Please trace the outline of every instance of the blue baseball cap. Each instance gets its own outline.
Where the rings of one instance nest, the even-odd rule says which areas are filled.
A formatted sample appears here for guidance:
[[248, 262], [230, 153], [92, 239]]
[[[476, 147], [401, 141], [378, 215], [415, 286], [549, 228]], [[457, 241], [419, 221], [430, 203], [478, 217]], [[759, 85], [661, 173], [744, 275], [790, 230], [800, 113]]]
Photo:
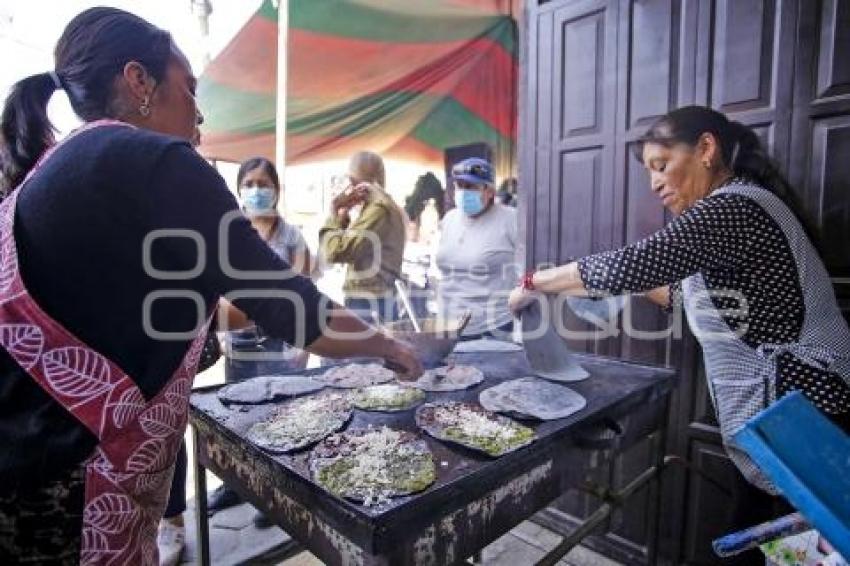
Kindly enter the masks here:
[[477, 184], [487, 184], [492, 186], [494, 182], [493, 166], [485, 159], [472, 157], [465, 159], [455, 164], [452, 168], [452, 179]]

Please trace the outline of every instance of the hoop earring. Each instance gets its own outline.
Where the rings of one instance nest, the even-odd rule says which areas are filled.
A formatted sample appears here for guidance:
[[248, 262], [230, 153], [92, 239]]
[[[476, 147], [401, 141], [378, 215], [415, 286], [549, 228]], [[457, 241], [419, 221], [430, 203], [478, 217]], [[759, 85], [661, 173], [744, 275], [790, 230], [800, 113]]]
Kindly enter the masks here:
[[150, 104], [150, 100], [147, 95], [143, 100], [142, 104], [140, 105], [138, 110], [140, 115], [143, 117], [149, 117], [151, 110]]

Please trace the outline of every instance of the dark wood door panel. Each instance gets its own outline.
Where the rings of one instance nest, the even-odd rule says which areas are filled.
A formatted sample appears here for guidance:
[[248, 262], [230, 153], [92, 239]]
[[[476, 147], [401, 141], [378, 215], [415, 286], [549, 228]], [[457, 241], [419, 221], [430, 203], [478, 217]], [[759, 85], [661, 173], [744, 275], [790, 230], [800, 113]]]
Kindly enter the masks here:
[[560, 60], [561, 82], [561, 102], [560, 139], [602, 133], [604, 105], [603, 96], [604, 75], [596, 70], [605, 68], [605, 6], [598, 6], [596, 10], [573, 17], [569, 14], [558, 14], [565, 19], [560, 21], [562, 46]]
[[[681, 42], [683, 20], [683, 3], [677, 0], [629, 0], [621, 3], [618, 68], [618, 97], [615, 199], [616, 214], [613, 241], [616, 246], [632, 243], [662, 228], [667, 219], [663, 206], [650, 190], [648, 175], [633, 153], [633, 140], [644, 134], [653, 122], [677, 106], [682, 57]], [[640, 298], [631, 298], [621, 318], [623, 332], [620, 341], [620, 355], [626, 359], [663, 364], [670, 346], [669, 317], [657, 307]]]
[[549, 212], [551, 195], [552, 127], [552, 96], [554, 24], [553, 14], [549, 12], [538, 14], [529, 12], [529, 30], [528, 81], [535, 86], [528, 86], [530, 99], [525, 102], [526, 118], [523, 122], [529, 126], [521, 131], [527, 135], [522, 142], [533, 146], [527, 153], [526, 167], [522, 170], [524, 182], [523, 187], [528, 191], [528, 253], [532, 259], [531, 264], [536, 265], [555, 260], [550, 254], [550, 239]]
[[569, 143], [563, 149], [576, 148], [576, 143], [591, 146], [606, 141], [613, 131], [614, 97], [612, 79], [615, 75], [617, 31], [616, 24], [617, 2], [613, 0], [585, 0], [583, 1], [562, 3], [566, 6], [554, 13], [557, 55], [555, 63], [555, 91], [553, 98], [556, 108], [558, 130], [556, 139]]
[[598, 220], [600, 216], [600, 198], [605, 189], [603, 182], [603, 170], [606, 153], [604, 148], [595, 147], [582, 150], [562, 153], [558, 169], [558, 174], [560, 189], [557, 193], [559, 197], [558, 206], [553, 210], [556, 221], [552, 223], [558, 239], [558, 251], [555, 261], [560, 264], [567, 261], [593, 253], [598, 246]]
[[[734, 503], [732, 496], [702, 475], [691, 472], [688, 476], [688, 492], [687, 499], [684, 503], [686, 508], [682, 562], [689, 565], [717, 565], [719, 561], [711, 547], [711, 540], [730, 532], [731, 519], [730, 510]], [[690, 446], [689, 459], [699, 471], [725, 487], [735, 483], [738, 472], [722, 447], [715, 444], [696, 441]]]
[[845, 0], [822, 0], [819, 18], [819, 33], [815, 97], [815, 101], [827, 102], [832, 99], [850, 97], [850, 32], [850, 3]]
[[776, 2], [772, 0], [718, 0], [715, 9], [713, 66], [712, 105], [724, 112], [738, 112], [772, 107], [773, 93], [773, 55], [775, 39]]
[[[528, 190], [529, 244], [535, 260], [562, 263], [572, 258], [639, 240], [670, 221], [649, 189], [647, 175], [630, 153], [631, 145], [657, 117], [680, 105], [706, 104], [753, 128], [789, 177], [827, 237], [826, 261], [839, 293], [842, 306], [850, 310], [850, 174], [844, 164], [850, 152], [850, 54], [850, 0], [556, 0], [548, 2], [529, 0], [528, 60], [535, 86], [528, 86], [531, 109], [525, 122], [533, 125], [534, 147], [525, 151], [524, 163], [533, 163], [534, 187]], [[699, 349], [690, 335], [668, 337], [660, 334], [676, 322], [636, 297], [619, 327], [657, 335], [604, 340], [591, 336], [570, 345], [648, 362], [670, 363], [680, 367], [682, 377], [671, 403], [668, 450], [688, 460], [726, 487], [734, 485], [739, 474], [724, 453], [704, 377]], [[664, 489], [661, 540], [665, 561], [696, 565], [720, 563], [709, 548], [711, 538], [728, 531], [728, 510], [739, 495], [730, 496], [699, 474], [671, 469]], [[646, 532], [648, 501], [636, 500], [611, 520], [612, 534], [595, 540], [594, 546], [638, 563], [653, 533]], [[647, 456], [638, 449], [597, 474], [619, 485], [644, 464]], [[575, 493], [563, 499], [558, 507], [576, 517], [587, 515], [596, 502]], [[568, 316], [568, 328], [586, 330], [590, 327]]]
[[[648, 176], [642, 164], [633, 157], [631, 145], [624, 141], [619, 147], [618, 156], [625, 161], [619, 166], [625, 173], [617, 184], [618, 202], [622, 211], [619, 226], [618, 243], [623, 245], [635, 242], [650, 235], [663, 227], [669, 218], [659, 200], [650, 190]], [[671, 339], [676, 335], [675, 321], [659, 307], [640, 297], [631, 297], [622, 316], [621, 355], [626, 359], [651, 363], [665, 363]], [[644, 129], [643, 124], [636, 128]]]
[[[627, 18], [626, 22], [621, 23], [621, 30], [628, 29], [628, 36], [624, 39], [628, 49], [626, 65], [620, 64], [621, 84], [625, 84], [625, 112], [620, 115], [627, 129], [646, 129], [654, 120], [663, 115], [676, 105], [677, 99], [679, 64], [680, 16], [681, 2], [677, 0], [630, 0], [623, 18]], [[621, 82], [625, 74], [626, 82]]]
[[701, 5], [700, 32], [710, 35], [712, 41], [698, 45], [698, 82], [695, 99], [723, 112], [733, 119], [755, 128], [780, 166], [787, 171], [790, 137], [793, 76], [794, 39], [796, 20], [796, 0], [716, 0]]
[[794, 110], [792, 144], [795, 149], [790, 166], [790, 180], [804, 202], [807, 214], [819, 231], [821, 247], [827, 268], [835, 280], [837, 291], [842, 298], [850, 297], [850, 243], [850, 172], [847, 167], [847, 157], [850, 153], [850, 57], [850, 3], [846, 0], [823, 0], [819, 2], [801, 2], [799, 9], [799, 27], [795, 68], [797, 79], [794, 90]]
[[832, 275], [836, 277], [850, 277], [850, 169], [847, 164], [850, 153], [850, 104], [848, 104], [848, 112], [843, 115], [814, 120], [811, 125], [811, 144], [810, 148], [811, 164], [808, 172], [806, 197], [820, 231], [823, 245], [824, 260]]

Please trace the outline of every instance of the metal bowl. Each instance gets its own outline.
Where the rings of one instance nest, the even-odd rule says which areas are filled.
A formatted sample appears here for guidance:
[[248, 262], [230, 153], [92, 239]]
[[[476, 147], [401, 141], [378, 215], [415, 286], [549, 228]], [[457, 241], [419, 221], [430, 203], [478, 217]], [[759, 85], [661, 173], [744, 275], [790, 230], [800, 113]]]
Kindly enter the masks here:
[[399, 321], [383, 325], [384, 329], [393, 337], [408, 343], [415, 349], [423, 365], [427, 367], [434, 367], [442, 365], [444, 359], [452, 350], [459, 339], [459, 325], [457, 321], [448, 321], [440, 319], [429, 318], [418, 320], [423, 332], [416, 332], [409, 320]]

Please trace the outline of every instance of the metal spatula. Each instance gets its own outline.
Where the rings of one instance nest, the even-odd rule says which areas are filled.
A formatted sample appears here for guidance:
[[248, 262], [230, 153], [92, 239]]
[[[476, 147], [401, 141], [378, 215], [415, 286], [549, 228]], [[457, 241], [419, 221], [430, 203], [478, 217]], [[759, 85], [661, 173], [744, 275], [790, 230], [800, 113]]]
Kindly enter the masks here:
[[587, 378], [591, 375], [578, 363], [562, 338], [558, 335], [551, 310], [547, 302], [545, 307], [550, 309], [550, 316], [546, 318], [542, 317], [541, 303], [535, 301], [525, 310], [521, 314], [523, 334], [523, 344], [526, 356], [530, 366], [538, 376], [554, 381], [563, 382], [579, 381]]

